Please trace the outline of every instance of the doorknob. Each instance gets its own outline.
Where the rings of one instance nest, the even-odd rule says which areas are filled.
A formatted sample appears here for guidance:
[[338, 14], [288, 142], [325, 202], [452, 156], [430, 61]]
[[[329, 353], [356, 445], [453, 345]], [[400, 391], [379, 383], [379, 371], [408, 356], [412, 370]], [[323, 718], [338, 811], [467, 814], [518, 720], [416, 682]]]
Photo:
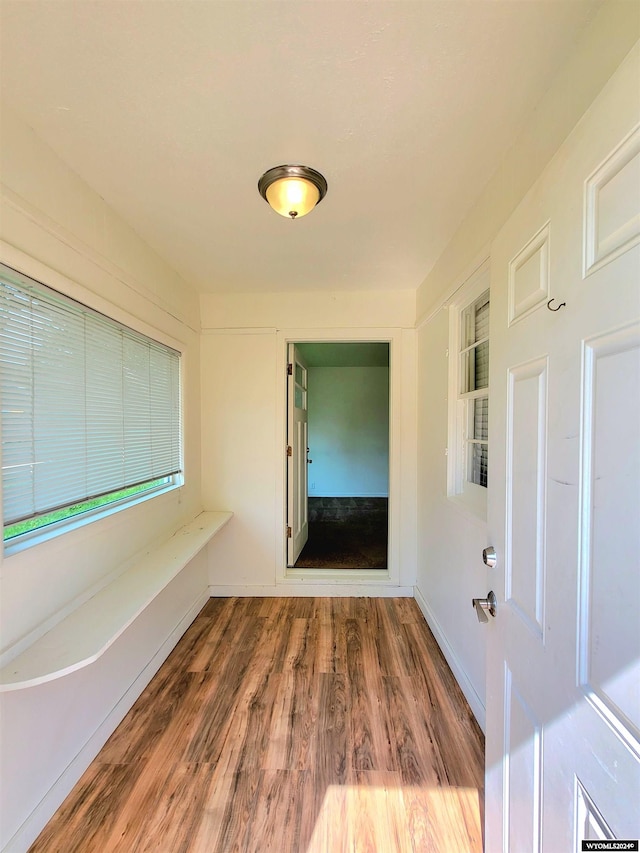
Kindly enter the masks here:
[[487, 598], [472, 598], [472, 604], [475, 608], [479, 622], [486, 623], [489, 621], [486, 613], [488, 611], [491, 616], [495, 618], [497, 611], [497, 599], [494, 592], [490, 591], [488, 594]]
[[493, 546], [489, 546], [483, 550], [483, 560], [486, 565], [490, 568], [495, 568], [497, 561], [497, 554], [495, 549]]

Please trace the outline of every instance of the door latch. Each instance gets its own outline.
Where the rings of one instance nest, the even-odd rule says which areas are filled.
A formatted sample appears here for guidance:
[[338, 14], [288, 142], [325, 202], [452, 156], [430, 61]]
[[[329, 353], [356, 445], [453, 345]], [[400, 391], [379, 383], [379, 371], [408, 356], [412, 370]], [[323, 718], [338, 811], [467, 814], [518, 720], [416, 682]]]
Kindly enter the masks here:
[[472, 598], [472, 605], [475, 607], [479, 623], [488, 623], [487, 611], [493, 617], [495, 617], [497, 612], [497, 599], [494, 591], [489, 591], [487, 598]]

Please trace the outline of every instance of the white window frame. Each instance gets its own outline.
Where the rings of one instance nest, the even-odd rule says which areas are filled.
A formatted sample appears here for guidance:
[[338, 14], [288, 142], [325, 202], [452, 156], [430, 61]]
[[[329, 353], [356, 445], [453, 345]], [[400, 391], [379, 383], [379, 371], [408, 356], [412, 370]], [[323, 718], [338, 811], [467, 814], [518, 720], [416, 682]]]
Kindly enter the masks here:
[[486, 292], [490, 290], [490, 274], [488, 259], [461, 286], [449, 304], [449, 338], [448, 357], [449, 365], [448, 388], [448, 436], [447, 459], [447, 494], [450, 499], [481, 520], [486, 521], [487, 513], [487, 488], [470, 482], [467, 477], [468, 457], [468, 431], [474, 400], [479, 396], [490, 396], [489, 387], [478, 392], [460, 393], [462, 367], [461, 350], [461, 325], [464, 312]]
[[[68, 281], [62, 276], [52, 273], [53, 284], [48, 284], [48, 277], [42, 274], [48, 268], [42, 267], [38, 276], [21, 271], [3, 259], [2, 266], [6, 268], [6, 274], [19, 283], [21, 279], [43, 285], [45, 289], [56, 291], [65, 299], [75, 302], [104, 317], [116, 327], [129, 328], [133, 333], [177, 352], [179, 357], [178, 391], [179, 395], [179, 472], [159, 478], [162, 482], [123, 498], [115, 498], [96, 507], [78, 512], [65, 518], [32, 529], [3, 541], [2, 553], [6, 557], [75, 529], [183, 486], [184, 482], [184, 415], [182, 398], [184, 383], [184, 347], [177, 341], [144, 324], [138, 322], [120, 310], [100, 299], [95, 305], [92, 295]], [[0, 501], [0, 515], [2, 515], [2, 505]], [[93, 499], [87, 496], [86, 501]], [[82, 499], [75, 502], [81, 504]], [[49, 513], [43, 512], [44, 517]]]

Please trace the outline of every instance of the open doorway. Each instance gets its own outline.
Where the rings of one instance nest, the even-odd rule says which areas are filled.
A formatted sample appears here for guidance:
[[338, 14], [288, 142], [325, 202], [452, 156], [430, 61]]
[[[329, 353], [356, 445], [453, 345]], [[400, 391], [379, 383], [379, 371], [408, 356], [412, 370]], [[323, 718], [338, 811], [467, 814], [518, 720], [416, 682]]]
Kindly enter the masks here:
[[303, 569], [387, 570], [388, 566], [389, 472], [389, 342], [304, 342], [290, 345], [290, 370], [288, 400], [288, 568]]

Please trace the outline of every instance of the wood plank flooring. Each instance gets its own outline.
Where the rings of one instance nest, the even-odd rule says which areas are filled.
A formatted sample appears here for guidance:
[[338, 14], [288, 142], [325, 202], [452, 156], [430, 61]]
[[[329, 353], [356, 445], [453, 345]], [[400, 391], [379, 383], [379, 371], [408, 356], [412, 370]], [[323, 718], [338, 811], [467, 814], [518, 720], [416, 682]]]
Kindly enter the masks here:
[[474, 853], [482, 850], [484, 744], [481, 732], [413, 599], [334, 598], [212, 598], [31, 848], [29, 853], [138, 853], [143, 850], [164, 853], [264, 853], [396, 853]]

